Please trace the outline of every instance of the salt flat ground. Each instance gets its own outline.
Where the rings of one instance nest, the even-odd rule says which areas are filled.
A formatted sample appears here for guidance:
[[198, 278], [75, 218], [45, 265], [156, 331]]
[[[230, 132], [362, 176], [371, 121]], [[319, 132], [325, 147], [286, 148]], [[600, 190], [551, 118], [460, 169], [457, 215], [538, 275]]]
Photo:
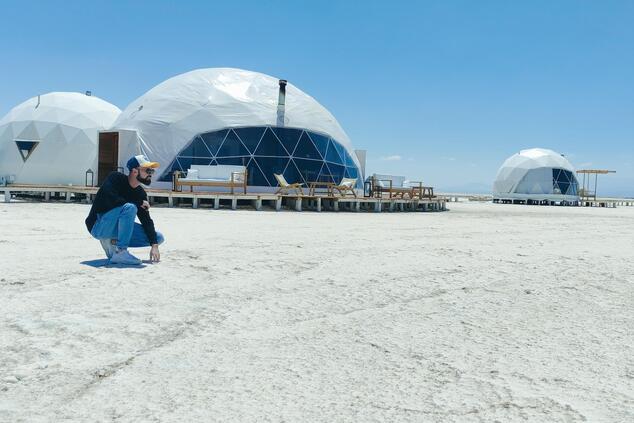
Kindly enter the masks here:
[[[592, 209], [460, 203], [444, 213], [338, 213], [226, 211], [153, 208], [153, 219], [166, 236], [161, 263], [140, 269], [95, 267], [104, 254], [82, 225], [89, 206], [76, 204], [1, 203], [0, 214], [0, 421], [135, 421], [328, 422], [361, 421], [474, 422], [479, 421], [634, 422], [634, 208]], [[148, 248], [137, 253], [147, 259]]]

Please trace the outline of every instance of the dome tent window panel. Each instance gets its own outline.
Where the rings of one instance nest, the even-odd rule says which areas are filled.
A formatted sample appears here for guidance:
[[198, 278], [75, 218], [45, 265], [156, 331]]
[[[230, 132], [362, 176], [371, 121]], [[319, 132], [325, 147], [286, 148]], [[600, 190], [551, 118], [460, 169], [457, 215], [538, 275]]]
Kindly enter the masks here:
[[227, 135], [224, 141], [217, 154], [217, 157], [225, 157], [246, 156], [250, 156], [251, 153], [247, 149], [233, 130], [231, 130]]
[[260, 167], [266, 174], [267, 179], [273, 184], [275, 180], [273, 174], [282, 174], [286, 168], [288, 164], [290, 159], [285, 157], [261, 157], [259, 156], [254, 158]]
[[297, 158], [293, 160], [303, 177], [306, 183], [314, 182], [318, 181], [318, 179], [322, 166], [323, 162], [315, 160], [299, 159]]
[[345, 174], [345, 168], [344, 166], [332, 163], [328, 163], [328, 166], [330, 170], [333, 177], [335, 183], [340, 183], [343, 178]]
[[263, 173], [260, 167], [254, 159], [251, 159], [247, 166], [248, 171], [247, 182], [248, 185], [257, 186], [270, 186], [271, 184]]
[[326, 161], [338, 164], [343, 164], [343, 161], [337, 150], [335, 146], [336, 142], [335, 141], [331, 139], [328, 145], [328, 149], [326, 155]]
[[192, 157], [199, 157], [212, 158], [212, 154], [203, 139], [199, 135], [182, 151], [180, 152], [179, 156]]
[[294, 153], [293, 154], [294, 157], [310, 159], [317, 160], [322, 160], [321, 156], [308, 134], [304, 131], [301, 136]]
[[256, 149], [261, 140], [264, 133], [266, 127], [248, 127], [244, 128], [234, 128], [234, 131], [238, 136], [242, 142], [247, 148], [251, 154], [255, 154]]
[[229, 130], [225, 129], [223, 130], [201, 134], [201, 138], [204, 140], [206, 145], [212, 154], [213, 156], [217, 155], [218, 151], [219, 150], [229, 131]]
[[291, 159], [286, 168], [283, 173], [284, 177], [288, 183], [304, 183], [306, 182], [295, 164]]
[[280, 141], [284, 146], [289, 155], [292, 155], [302, 134], [303, 131], [298, 129], [292, 128], [283, 128], [277, 127], [272, 129], [275, 134]]
[[217, 163], [220, 165], [229, 165], [246, 166], [250, 160], [250, 156], [245, 156], [243, 157], [225, 157], [221, 158], [221, 157], [216, 158]]
[[281, 157], [288, 156], [288, 152], [271, 129], [267, 128], [265, 132], [262, 137], [261, 141], [255, 153], [256, 156], [270, 156]]
[[323, 164], [320, 173], [318, 177], [318, 182], [326, 182], [335, 183], [335, 181], [328, 166], [326, 162], [323, 162]]
[[325, 158], [326, 156], [329, 141], [328, 137], [323, 135], [312, 132], [309, 132], [309, 136], [313, 142], [315, 146], [319, 152], [322, 158]]

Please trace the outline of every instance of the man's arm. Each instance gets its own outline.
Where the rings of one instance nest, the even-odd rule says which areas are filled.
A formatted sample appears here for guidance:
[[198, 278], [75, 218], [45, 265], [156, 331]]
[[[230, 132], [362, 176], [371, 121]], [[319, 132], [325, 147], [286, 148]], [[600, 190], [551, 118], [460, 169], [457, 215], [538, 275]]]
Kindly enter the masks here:
[[[155, 227], [154, 223], [150, 216], [149, 210], [143, 207], [138, 207], [137, 211], [137, 215], [142, 226], [146, 234], [151, 245], [158, 245], [157, 238]], [[141, 204], [143, 204], [143, 201], [147, 201], [147, 197], [145, 195], [145, 199], [141, 199]]]

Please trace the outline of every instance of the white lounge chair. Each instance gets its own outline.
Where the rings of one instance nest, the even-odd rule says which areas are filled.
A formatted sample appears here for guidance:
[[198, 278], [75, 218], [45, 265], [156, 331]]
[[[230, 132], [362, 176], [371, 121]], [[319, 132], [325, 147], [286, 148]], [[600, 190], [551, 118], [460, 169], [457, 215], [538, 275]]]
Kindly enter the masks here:
[[276, 194], [280, 194], [280, 193], [289, 195], [290, 191], [294, 191], [298, 195], [304, 195], [302, 187], [303, 183], [291, 183], [293, 184], [288, 183], [283, 175], [279, 174], [273, 174], [277, 180], [280, 187], [276, 192]]
[[358, 197], [355, 190], [355, 185], [358, 178], [346, 178], [344, 177], [339, 184], [334, 186], [332, 189], [338, 191], [341, 196], [344, 198], [349, 191], [354, 197]]

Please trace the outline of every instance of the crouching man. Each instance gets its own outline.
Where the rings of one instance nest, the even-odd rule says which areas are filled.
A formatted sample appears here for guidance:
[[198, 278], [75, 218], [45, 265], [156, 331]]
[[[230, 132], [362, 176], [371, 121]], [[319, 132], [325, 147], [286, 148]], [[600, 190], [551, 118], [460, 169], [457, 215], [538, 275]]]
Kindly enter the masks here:
[[[128, 246], [133, 248], [151, 246], [150, 255], [150, 262], [156, 262], [160, 260], [159, 246], [164, 240], [163, 235], [156, 231], [149, 213], [150, 204], [147, 200], [147, 195], [141, 184], [148, 186], [151, 184], [151, 178], [159, 164], [155, 162], [150, 162], [145, 155], [137, 155], [126, 162], [129, 172], [127, 176], [119, 172], [111, 172], [98, 191], [88, 216], [85, 221], [86, 227], [93, 237], [99, 240], [111, 264], [140, 265], [142, 261], [128, 252]], [[134, 223], [137, 215], [141, 223]]]

